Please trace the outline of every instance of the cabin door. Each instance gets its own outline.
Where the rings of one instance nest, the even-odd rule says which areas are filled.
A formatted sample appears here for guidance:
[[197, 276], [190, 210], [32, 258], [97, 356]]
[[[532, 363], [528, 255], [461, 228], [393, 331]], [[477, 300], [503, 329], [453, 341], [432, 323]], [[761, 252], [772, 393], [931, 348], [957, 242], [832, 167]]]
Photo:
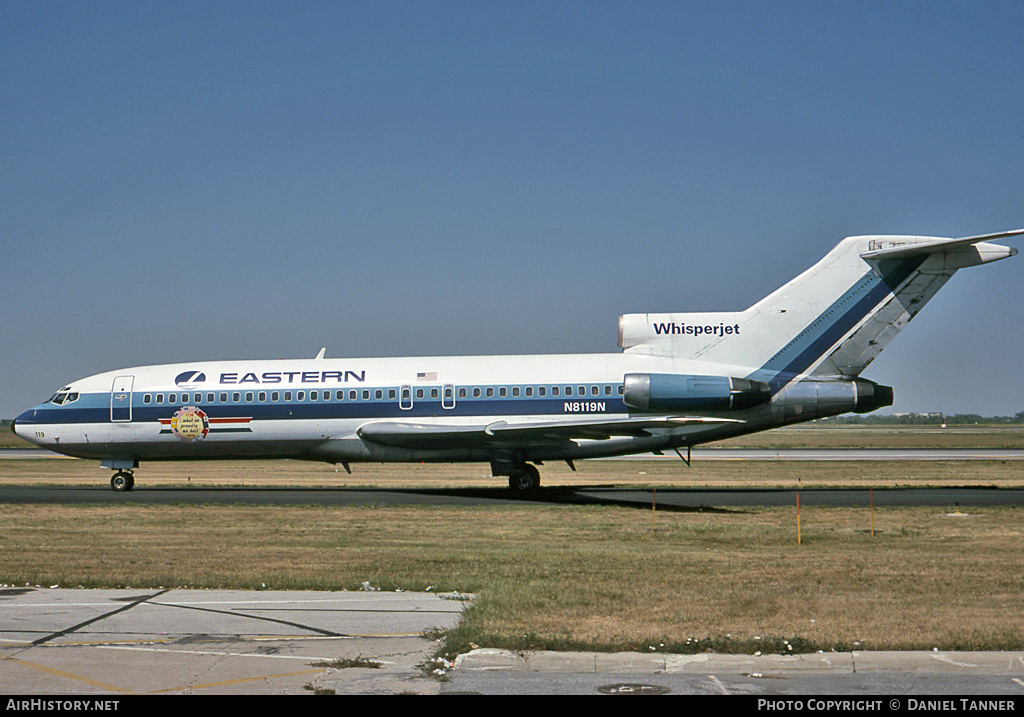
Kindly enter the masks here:
[[133, 376], [119, 376], [114, 379], [111, 394], [110, 414], [112, 422], [130, 422], [132, 419], [132, 398]]

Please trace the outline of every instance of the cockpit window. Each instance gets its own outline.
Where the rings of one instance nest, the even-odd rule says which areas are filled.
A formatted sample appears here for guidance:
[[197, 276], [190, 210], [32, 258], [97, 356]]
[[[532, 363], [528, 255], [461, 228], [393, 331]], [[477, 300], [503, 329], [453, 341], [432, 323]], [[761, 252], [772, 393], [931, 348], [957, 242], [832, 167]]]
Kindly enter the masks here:
[[79, 396], [78, 392], [71, 392], [65, 389], [55, 394], [50, 400], [50, 402], [59, 405], [64, 405], [78, 400]]

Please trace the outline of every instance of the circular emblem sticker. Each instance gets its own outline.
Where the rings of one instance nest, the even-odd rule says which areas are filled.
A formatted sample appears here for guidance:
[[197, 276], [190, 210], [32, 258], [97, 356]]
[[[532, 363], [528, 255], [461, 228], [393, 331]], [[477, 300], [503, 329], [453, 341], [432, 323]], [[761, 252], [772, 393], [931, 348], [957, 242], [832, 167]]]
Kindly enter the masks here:
[[171, 419], [171, 430], [180, 440], [189, 441], [205, 438], [209, 431], [209, 422], [206, 414], [198, 408], [193, 406], [187, 406], [177, 411]]

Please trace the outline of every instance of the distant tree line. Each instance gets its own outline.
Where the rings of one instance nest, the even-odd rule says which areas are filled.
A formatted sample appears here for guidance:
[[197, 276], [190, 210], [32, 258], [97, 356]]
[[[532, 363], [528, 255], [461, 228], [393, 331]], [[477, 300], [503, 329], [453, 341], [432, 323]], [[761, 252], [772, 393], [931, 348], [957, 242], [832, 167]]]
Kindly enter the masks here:
[[905, 413], [885, 415], [870, 415], [848, 414], [822, 419], [818, 423], [877, 425], [943, 425], [998, 424], [1024, 424], [1024, 410], [1012, 416], [984, 416], [977, 414], [956, 414], [948, 415], [941, 413]]

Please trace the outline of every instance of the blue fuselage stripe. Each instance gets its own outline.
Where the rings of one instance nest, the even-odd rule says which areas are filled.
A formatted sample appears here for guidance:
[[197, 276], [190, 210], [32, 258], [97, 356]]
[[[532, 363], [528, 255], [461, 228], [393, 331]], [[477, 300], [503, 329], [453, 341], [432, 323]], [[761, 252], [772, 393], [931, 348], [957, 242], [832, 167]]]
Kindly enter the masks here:
[[[208, 404], [192, 401], [186, 405], [198, 407], [211, 419], [250, 418], [255, 421], [300, 419], [306, 420], [373, 419], [537, 415], [574, 415], [588, 413], [629, 413], [628, 409], [619, 395], [552, 398], [466, 398], [458, 400], [452, 408], [443, 408], [440, 399], [419, 399], [409, 408], [401, 408], [397, 400], [286, 402]], [[109, 406], [54, 407], [41, 406], [17, 419], [20, 423], [41, 425], [60, 424], [111, 423]], [[133, 395], [132, 423], [156, 422], [169, 419], [184, 406], [179, 404], [139, 405], [142, 394]], [[211, 432], [245, 431], [243, 426], [211, 425]]]

